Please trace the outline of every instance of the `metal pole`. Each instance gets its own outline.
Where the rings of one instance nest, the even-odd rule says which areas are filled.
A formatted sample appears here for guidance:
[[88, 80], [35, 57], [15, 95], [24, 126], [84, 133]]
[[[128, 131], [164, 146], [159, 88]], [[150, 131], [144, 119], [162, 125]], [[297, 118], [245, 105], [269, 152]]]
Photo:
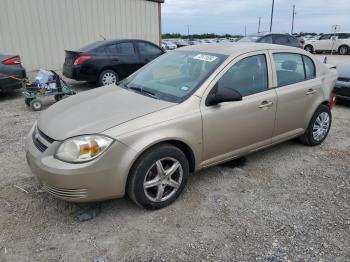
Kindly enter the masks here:
[[258, 28], [258, 33], [260, 33], [261, 17], [259, 17]]
[[292, 21], [292, 25], [291, 34], [293, 34], [294, 24], [294, 20], [296, 12], [295, 11], [295, 5], [293, 5]]
[[190, 40], [190, 29], [189, 24], [187, 24], [188, 36], [188, 40]]
[[272, 6], [271, 13], [270, 28], [270, 33], [272, 30], [272, 25], [273, 19], [274, 5], [274, 0], [272, 0]]

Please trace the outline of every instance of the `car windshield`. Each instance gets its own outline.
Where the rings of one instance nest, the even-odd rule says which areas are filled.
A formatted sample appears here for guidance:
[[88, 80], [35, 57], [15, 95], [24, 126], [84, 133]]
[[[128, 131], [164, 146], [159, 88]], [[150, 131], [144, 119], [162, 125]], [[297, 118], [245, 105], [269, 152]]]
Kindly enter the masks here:
[[237, 42], [257, 42], [260, 37], [261, 39], [261, 35], [252, 35], [244, 37]]
[[222, 63], [228, 56], [217, 54], [188, 51], [176, 51], [161, 56], [134, 74], [119, 83], [121, 87], [129, 89], [161, 100], [165, 100], [171, 102], [179, 103], [185, 100], [193, 94], [200, 86]]

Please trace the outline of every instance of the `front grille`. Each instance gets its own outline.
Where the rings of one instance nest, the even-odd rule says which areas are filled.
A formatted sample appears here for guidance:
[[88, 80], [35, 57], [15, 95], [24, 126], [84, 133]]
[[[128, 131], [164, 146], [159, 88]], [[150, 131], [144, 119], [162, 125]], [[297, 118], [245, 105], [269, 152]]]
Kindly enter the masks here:
[[38, 132], [40, 135], [41, 136], [48, 142], [51, 144], [52, 143], [55, 141], [54, 139], [48, 136], [44, 133], [38, 128], [37, 127]]
[[39, 151], [44, 152], [47, 148], [47, 146], [42, 143], [38, 138], [37, 132], [35, 130], [32, 134], [32, 136], [33, 142], [36, 147]]
[[43, 190], [55, 196], [56, 197], [60, 198], [77, 199], [86, 198], [87, 196], [87, 189], [66, 189], [60, 188], [46, 184], [45, 182], [43, 185]]
[[350, 78], [346, 78], [340, 77], [339, 76], [338, 81], [346, 82], [350, 82]]

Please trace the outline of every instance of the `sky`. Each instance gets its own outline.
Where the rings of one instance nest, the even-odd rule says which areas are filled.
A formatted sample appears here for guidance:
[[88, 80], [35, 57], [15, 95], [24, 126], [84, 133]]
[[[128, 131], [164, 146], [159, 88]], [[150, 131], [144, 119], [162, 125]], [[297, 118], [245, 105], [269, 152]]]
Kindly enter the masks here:
[[[258, 25], [259, 15], [261, 18], [261, 27], [260, 31], [269, 31], [272, 0], [166, 0], [162, 7], [162, 19], [163, 33], [178, 33], [187, 34], [187, 23], [190, 29], [190, 34], [199, 33], [236, 34], [240, 34], [244, 35], [246, 26], [248, 34], [256, 33], [258, 29]], [[294, 3], [296, 12], [294, 27], [294, 32], [306, 32], [327, 33], [331, 31], [332, 25], [340, 25], [340, 31], [350, 31], [350, 0], [275, 0], [273, 25], [272, 32], [290, 33], [292, 21], [292, 8]]]

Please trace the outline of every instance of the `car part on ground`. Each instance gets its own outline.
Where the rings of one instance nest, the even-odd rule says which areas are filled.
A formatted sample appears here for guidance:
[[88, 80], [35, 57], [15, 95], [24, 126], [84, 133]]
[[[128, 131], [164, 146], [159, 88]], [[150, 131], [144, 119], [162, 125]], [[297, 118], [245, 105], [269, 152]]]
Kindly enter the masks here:
[[38, 73], [35, 80], [31, 82], [27, 80], [24, 86], [24, 90], [22, 93], [24, 97], [25, 104], [31, 107], [32, 110], [36, 111], [40, 111], [42, 108], [42, 102], [40, 101], [40, 97], [47, 96], [53, 96], [56, 102], [57, 102], [66, 97], [72, 95], [76, 94], [74, 90], [70, 87], [67, 84], [57, 73], [53, 71], [49, 71], [41, 69]]
[[[146, 208], [154, 209], [163, 207], [174, 201], [185, 186], [188, 174], [256, 151], [293, 138], [303, 136], [303, 141], [310, 145], [321, 144], [327, 136], [331, 125], [332, 92], [337, 76], [335, 70], [331, 70], [303, 49], [279, 45], [246, 43], [193, 45], [167, 53], [124, 80], [117, 86], [109, 86], [85, 92], [56, 104], [43, 112], [27, 138], [27, 158], [29, 166], [48, 192], [61, 199], [77, 202], [94, 201], [124, 196], [126, 192], [136, 203]], [[70, 159], [54, 156], [65, 142], [87, 134], [91, 136], [107, 136], [115, 141], [99, 155], [95, 140], [83, 139], [65, 146], [65, 154]], [[93, 157], [78, 163], [71, 160], [81, 155]]]
[[0, 92], [12, 91], [13, 90], [18, 89], [22, 87], [22, 82], [26, 77], [26, 72], [24, 68], [23, 68], [21, 64], [21, 60], [19, 56], [10, 55], [6, 54], [0, 54]]
[[71, 79], [82, 81], [97, 82], [101, 86], [110, 84], [114, 84], [118, 81], [127, 77], [152, 60], [164, 53], [164, 50], [152, 43], [147, 41], [134, 39], [122, 39], [118, 40], [112, 40], [98, 41], [90, 44], [76, 51], [65, 51], [66, 53], [65, 61], [63, 67], [63, 75]]

